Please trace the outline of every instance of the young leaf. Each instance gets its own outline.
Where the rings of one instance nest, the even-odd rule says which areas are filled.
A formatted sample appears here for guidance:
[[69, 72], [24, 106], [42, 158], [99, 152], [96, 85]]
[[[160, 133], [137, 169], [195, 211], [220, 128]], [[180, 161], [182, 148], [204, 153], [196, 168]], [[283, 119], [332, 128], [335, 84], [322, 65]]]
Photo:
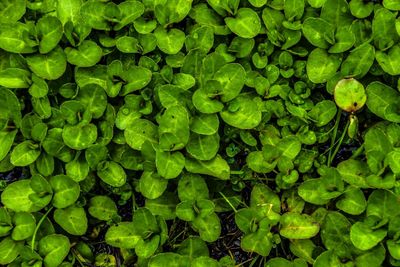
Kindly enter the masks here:
[[70, 206], [64, 209], [56, 209], [53, 216], [55, 221], [67, 232], [72, 235], [80, 236], [85, 234], [87, 230], [88, 226], [88, 222], [85, 210], [81, 207], [74, 206]]
[[306, 214], [286, 213], [282, 215], [280, 222], [280, 234], [286, 238], [295, 239], [305, 239], [310, 238], [318, 234], [320, 227], [318, 223], [310, 216]]
[[117, 225], [111, 226], [106, 233], [105, 237], [105, 241], [110, 245], [114, 246], [114, 247], [131, 249], [136, 247], [137, 243], [142, 239], [141, 235], [135, 229], [135, 225], [131, 222], [122, 222]]
[[226, 18], [225, 21], [226, 24], [231, 31], [240, 37], [245, 38], [252, 38], [259, 34], [261, 27], [261, 21], [257, 13], [253, 10], [249, 8], [240, 8], [237, 12], [235, 18]]
[[117, 215], [118, 215], [118, 210], [116, 205], [112, 199], [107, 196], [102, 196], [98, 195], [90, 199], [90, 202], [88, 210], [89, 214], [93, 217], [100, 220], [107, 221], [111, 220], [111, 219]]
[[20, 248], [22, 244], [13, 240], [9, 237], [3, 239], [0, 243], [0, 264], [5, 265], [12, 263], [18, 256], [19, 254], [19, 248]]
[[186, 170], [193, 173], [209, 175], [218, 178], [222, 180], [229, 180], [230, 178], [230, 168], [226, 161], [219, 155], [217, 153], [217, 155], [214, 159], [207, 161], [201, 161], [187, 158], [185, 164], [185, 166]]
[[319, 48], [315, 48], [310, 54], [308, 58], [306, 67], [308, 78], [314, 83], [324, 83], [333, 77], [336, 72], [340, 66], [341, 62], [341, 56], [333, 54], [329, 55], [325, 50]]
[[53, 267], [59, 266], [67, 256], [70, 250], [70, 244], [69, 240], [66, 236], [58, 234], [52, 234], [44, 237], [39, 241], [39, 248], [38, 253], [43, 257], [43, 261], [46, 266]]
[[49, 80], [54, 80], [59, 78], [63, 75], [66, 70], [67, 62], [65, 54], [60, 47], [57, 47], [51, 51], [47, 54], [43, 55], [37, 55], [39, 54], [28, 56], [26, 59], [29, 67], [33, 73], [42, 78]]

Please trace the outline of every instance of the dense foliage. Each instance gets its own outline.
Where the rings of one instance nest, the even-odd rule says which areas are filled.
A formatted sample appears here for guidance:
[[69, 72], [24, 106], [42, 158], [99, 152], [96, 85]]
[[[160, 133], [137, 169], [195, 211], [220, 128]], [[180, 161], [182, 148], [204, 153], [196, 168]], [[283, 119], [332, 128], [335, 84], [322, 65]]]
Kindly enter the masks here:
[[400, 1], [326, 0], [114, 0], [0, 0], [0, 168], [1, 178], [0, 231], [0, 265], [17, 266], [114, 266], [185, 267], [243, 266], [296, 267], [356, 266], [361, 267], [400, 266], [400, 135], [400, 16]]

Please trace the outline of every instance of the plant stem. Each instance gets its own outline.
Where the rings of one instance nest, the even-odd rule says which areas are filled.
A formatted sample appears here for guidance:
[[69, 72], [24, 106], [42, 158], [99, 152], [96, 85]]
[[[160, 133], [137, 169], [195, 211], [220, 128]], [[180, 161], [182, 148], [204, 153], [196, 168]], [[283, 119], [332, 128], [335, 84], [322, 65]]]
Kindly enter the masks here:
[[47, 217], [50, 212], [52, 211], [53, 207], [51, 207], [42, 217], [39, 221], [35, 229], [33, 234], [32, 239], [31, 245], [32, 251], [34, 251], [35, 245], [35, 241], [37, 233], [38, 230], [43, 222]]
[[330, 166], [334, 158], [339, 150], [345, 136], [347, 132], [348, 126], [349, 128], [350, 121], [347, 121], [345, 128], [343, 131], [338, 143], [333, 153], [331, 158], [328, 163], [328, 166]]
[[221, 192], [219, 192], [219, 193], [229, 205], [234, 211], [236, 214], [237, 212], [236, 208], [232, 205], [228, 198]]
[[328, 162], [328, 167], [330, 167], [332, 160], [332, 149], [334, 146], [336, 139], [337, 134], [340, 121], [341, 115], [341, 110], [338, 110], [334, 127], [334, 131], [331, 140], [331, 144], [329, 149]]

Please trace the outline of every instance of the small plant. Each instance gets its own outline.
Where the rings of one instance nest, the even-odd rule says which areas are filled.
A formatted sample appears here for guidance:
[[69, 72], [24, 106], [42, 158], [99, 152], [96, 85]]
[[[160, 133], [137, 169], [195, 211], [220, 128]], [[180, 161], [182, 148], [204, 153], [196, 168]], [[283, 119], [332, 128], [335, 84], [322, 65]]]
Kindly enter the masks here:
[[354, 0], [0, 0], [0, 266], [75, 266], [204, 267], [263, 266], [267, 267], [346, 266], [367, 267], [400, 266], [400, 213], [399, 204], [400, 148], [400, 25], [398, 0], [368, 1]]

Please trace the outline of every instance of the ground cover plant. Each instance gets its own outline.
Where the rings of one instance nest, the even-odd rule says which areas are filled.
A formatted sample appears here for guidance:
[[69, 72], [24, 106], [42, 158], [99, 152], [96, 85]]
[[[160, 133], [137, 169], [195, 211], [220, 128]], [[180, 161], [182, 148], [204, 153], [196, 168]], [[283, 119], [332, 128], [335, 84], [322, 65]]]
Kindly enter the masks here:
[[398, 0], [369, 1], [357, 0], [141, 0], [0, 0], [0, 266], [87, 266], [194, 267], [235, 266], [296, 267], [355, 266], [359, 267], [400, 266], [400, 126], [400, 21]]

